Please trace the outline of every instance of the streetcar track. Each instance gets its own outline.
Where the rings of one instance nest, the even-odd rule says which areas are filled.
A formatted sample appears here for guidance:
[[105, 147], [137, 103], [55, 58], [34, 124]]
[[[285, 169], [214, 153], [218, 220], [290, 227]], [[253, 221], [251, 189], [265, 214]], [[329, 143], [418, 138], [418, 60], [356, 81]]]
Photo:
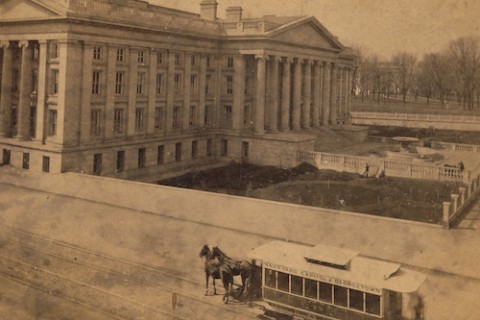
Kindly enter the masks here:
[[[14, 239], [18, 244], [23, 247], [37, 252], [51, 256], [55, 258], [69, 263], [73, 265], [81, 265], [91, 269], [121, 277], [126, 279], [136, 271], [132, 270], [128, 273], [102, 268], [94, 265], [72, 260], [66, 257], [58, 255], [43, 249], [39, 249], [33, 246], [25, 244], [25, 242], [33, 243], [36, 238], [46, 242], [48, 246], [55, 245], [67, 250], [78, 251], [82, 252], [83, 254], [100, 257], [110, 262], [116, 263], [114, 266], [118, 269], [125, 267], [132, 266], [138, 269], [146, 269], [146, 271], [153, 271], [155, 276], [160, 276], [163, 278], [173, 278], [185, 281], [198, 287], [201, 286], [200, 282], [174, 274], [162, 270], [156, 267], [152, 267], [144, 264], [132, 262], [125, 259], [120, 259], [101, 253], [57, 240], [30, 232], [12, 227], [0, 225], [3, 229], [9, 229], [17, 233], [31, 238], [27, 240], [23, 239]], [[170, 293], [174, 293], [179, 297], [183, 297], [194, 301], [198, 303], [207, 304], [219, 308], [224, 312], [230, 312], [236, 314], [243, 314], [248, 316], [252, 316], [252, 314], [242, 310], [226, 310], [222, 308], [216, 303], [200, 298], [196, 296], [183, 293], [178, 293], [174, 288], [161, 284], [162, 289]], [[8, 259], [31, 267], [35, 270], [41, 271], [60, 278], [66, 281], [71, 281], [79, 285], [83, 285], [94, 290], [98, 290], [104, 294], [111, 294], [90, 284], [82, 282], [75, 281], [71, 279], [43, 269], [31, 264], [24, 263], [12, 258], [6, 258]], [[144, 284], [151, 284], [152, 290], [159, 291], [158, 287], [158, 283], [141, 278], [139, 280]], [[111, 295], [116, 298], [123, 298], [113, 295]], [[49, 293], [47, 289], [42, 291]], [[126, 299], [126, 300], [134, 303], [136, 302]], [[121, 263], [121, 266], [116, 265]]]

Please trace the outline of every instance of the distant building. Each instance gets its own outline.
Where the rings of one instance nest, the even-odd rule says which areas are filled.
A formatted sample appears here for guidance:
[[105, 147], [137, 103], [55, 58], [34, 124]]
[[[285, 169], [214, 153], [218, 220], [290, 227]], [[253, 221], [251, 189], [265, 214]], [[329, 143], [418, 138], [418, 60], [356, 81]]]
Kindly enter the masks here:
[[304, 134], [312, 127], [347, 123], [349, 119], [352, 55], [315, 17], [279, 17], [243, 18], [241, 7], [228, 7], [225, 20], [217, 18], [217, 1], [205, 0], [200, 3], [200, 15], [153, 5], [135, 0], [7, 0], [0, 4], [1, 89], [0, 104], [0, 146], [3, 163], [30, 170], [56, 173], [69, 171], [111, 176], [128, 177], [161, 173], [233, 159], [260, 164], [290, 166], [295, 163], [296, 151], [313, 147], [312, 137]]

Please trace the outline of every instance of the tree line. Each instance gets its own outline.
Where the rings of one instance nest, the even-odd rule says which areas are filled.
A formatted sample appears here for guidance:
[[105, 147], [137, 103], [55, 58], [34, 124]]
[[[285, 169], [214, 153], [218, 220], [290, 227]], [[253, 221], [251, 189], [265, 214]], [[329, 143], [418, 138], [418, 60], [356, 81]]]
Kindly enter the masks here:
[[417, 56], [407, 52], [398, 52], [389, 60], [382, 60], [375, 54], [366, 54], [364, 50], [358, 48], [354, 49], [356, 58], [353, 81], [353, 89], [356, 95], [361, 96], [363, 102], [366, 96], [372, 97], [379, 103], [381, 99], [394, 97], [406, 103], [408, 99], [417, 99], [422, 98], [428, 105], [433, 98], [443, 105], [454, 101], [465, 110], [480, 109], [480, 38], [471, 36], [458, 38], [450, 42], [441, 52], [427, 53], [419, 60]]

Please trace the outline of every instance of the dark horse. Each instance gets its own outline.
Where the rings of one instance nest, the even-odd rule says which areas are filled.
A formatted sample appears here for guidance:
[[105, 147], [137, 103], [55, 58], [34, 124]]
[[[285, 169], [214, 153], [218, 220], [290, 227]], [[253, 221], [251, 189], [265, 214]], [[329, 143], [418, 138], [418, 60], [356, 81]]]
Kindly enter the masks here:
[[226, 264], [231, 270], [234, 277], [240, 275], [242, 280], [242, 284], [241, 288], [240, 295], [244, 293], [244, 292], [248, 293], [248, 289], [250, 285], [252, 279], [253, 273], [253, 267], [251, 263], [245, 260], [241, 261], [237, 261], [227, 256], [218, 246], [213, 248], [212, 253], [212, 258], [217, 258], [220, 262]]
[[231, 289], [233, 288], [233, 272], [226, 263], [216, 260], [213, 256], [212, 252], [208, 246], [204, 245], [200, 252], [200, 257], [205, 257], [205, 265], [204, 267], [206, 279], [206, 288], [205, 295], [209, 294], [208, 293], [208, 285], [209, 277], [212, 277], [212, 281], [214, 289], [214, 295], [216, 295], [216, 291], [215, 282], [216, 279], [221, 279], [225, 290], [225, 294], [223, 300], [227, 304]]

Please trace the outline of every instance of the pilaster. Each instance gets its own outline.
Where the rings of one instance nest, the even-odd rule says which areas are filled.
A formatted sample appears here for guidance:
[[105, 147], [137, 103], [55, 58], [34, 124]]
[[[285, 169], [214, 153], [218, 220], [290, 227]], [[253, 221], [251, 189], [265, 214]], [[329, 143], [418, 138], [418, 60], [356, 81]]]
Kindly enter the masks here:
[[107, 50], [107, 61], [106, 80], [105, 84], [106, 90], [106, 100], [104, 120], [105, 128], [104, 134], [107, 139], [112, 138], [114, 134], [114, 130], [113, 126], [114, 122], [115, 86], [116, 82], [115, 75], [116, 77], [116, 63], [117, 47], [109, 46]]
[[32, 44], [28, 41], [20, 41], [19, 45], [22, 50], [21, 59], [20, 84], [18, 113], [18, 129], [16, 138], [24, 140], [30, 139], [30, 109], [31, 105], [32, 83], [32, 76], [33, 72], [32, 65], [33, 50]]
[[311, 89], [312, 84], [311, 80], [312, 74], [311, 70], [312, 70], [312, 60], [307, 60], [305, 61], [304, 84], [304, 93], [302, 113], [302, 127], [306, 129], [311, 128], [311, 93], [312, 87]]
[[321, 74], [321, 68], [319, 63], [318, 61], [314, 63], [313, 85], [313, 109], [311, 113], [312, 115], [312, 126], [314, 127], [318, 127], [320, 123], [320, 105], [321, 107], [320, 100], [321, 84], [320, 80]]
[[245, 72], [246, 64], [244, 56], [241, 55], [234, 57], [234, 67], [235, 73], [233, 77], [233, 97], [234, 99], [232, 109], [232, 124], [233, 130], [238, 131], [242, 129], [243, 125], [243, 114], [245, 102]]
[[322, 95], [323, 93], [322, 102], [322, 125], [325, 126], [329, 125], [330, 117], [330, 111], [331, 107], [330, 106], [331, 78], [331, 66], [330, 62], [324, 62], [323, 69], [323, 81], [322, 79], [323, 84]]
[[256, 83], [257, 83], [256, 90], [256, 103], [254, 121], [254, 128], [256, 134], [260, 134], [264, 133], [265, 129], [265, 109], [266, 71], [266, 57], [262, 55], [255, 56], [257, 62]]
[[126, 112], [127, 114], [127, 135], [131, 136], [135, 135], [135, 122], [136, 104], [137, 98], [138, 64], [138, 50], [130, 47], [129, 56], [129, 66], [128, 97], [128, 104]]
[[294, 80], [293, 97], [293, 101], [292, 124], [293, 130], [299, 130], [301, 127], [301, 111], [302, 107], [301, 103], [302, 103], [301, 99], [302, 91], [302, 60], [297, 58], [294, 65]]
[[8, 41], [2, 41], [0, 44], [0, 48], [3, 48], [2, 78], [1, 84], [0, 107], [0, 136], [5, 137], [11, 136], [11, 109], [12, 87], [12, 67], [13, 59], [12, 44]]
[[281, 117], [281, 131], [288, 131], [290, 128], [290, 104], [291, 96], [290, 98], [291, 86], [291, 64], [292, 60], [289, 58], [285, 58], [283, 61], [282, 89], [282, 94]]
[[148, 101], [147, 108], [147, 134], [153, 134], [155, 131], [155, 119], [156, 97], [156, 88], [157, 66], [157, 52], [153, 49], [149, 49], [149, 64], [147, 86]]
[[39, 41], [39, 59], [38, 82], [37, 102], [36, 115], [36, 133], [35, 140], [45, 143], [46, 136], [47, 112], [47, 80], [47, 59], [48, 55], [47, 48], [47, 41]]
[[268, 107], [269, 114], [268, 118], [268, 122], [270, 131], [274, 132], [278, 131], [278, 122], [279, 100], [279, 65], [282, 59], [278, 57], [274, 57], [271, 61], [272, 68], [271, 71], [269, 94], [270, 97]]

